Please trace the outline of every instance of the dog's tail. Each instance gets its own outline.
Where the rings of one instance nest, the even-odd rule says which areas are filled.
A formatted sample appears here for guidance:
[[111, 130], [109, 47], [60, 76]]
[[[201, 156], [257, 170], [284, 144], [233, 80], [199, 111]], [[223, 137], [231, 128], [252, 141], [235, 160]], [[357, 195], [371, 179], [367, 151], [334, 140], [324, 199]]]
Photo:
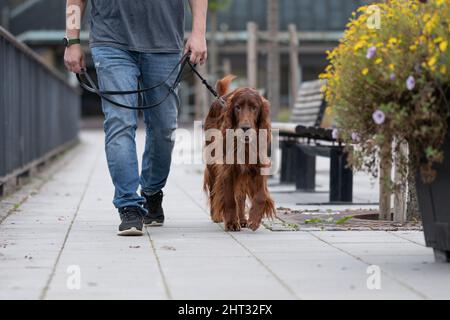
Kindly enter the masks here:
[[221, 97], [228, 93], [230, 85], [233, 80], [237, 78], [235, 75], [228, 75], [226, 76], [217, 82], [216, 87], [216, 89], [220, 97]]

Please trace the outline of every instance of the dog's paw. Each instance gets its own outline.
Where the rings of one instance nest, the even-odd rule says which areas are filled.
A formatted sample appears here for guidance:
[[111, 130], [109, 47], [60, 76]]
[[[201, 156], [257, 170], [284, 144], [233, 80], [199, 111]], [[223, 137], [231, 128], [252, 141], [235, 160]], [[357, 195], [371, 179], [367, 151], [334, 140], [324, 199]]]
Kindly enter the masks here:
[[249, 221], [248, 224], [248, 228], [249, 228], [253, 231], [255, 231], [260, 227], [261, 223], [262, 222]]
[[248, 221], [246, 220], [240, 220], [240, 224], [241, 228], [247, 228], [248, 226]]
[[221, 215], [217, 214], [211, 213], [211, 220], [215, 223], [219, 223], [223, 222], [223, 217]]
[[223, 219], [219, 217], [213, 217], [211, 218], [214, 223], [219, 223], [223, 222]]
[[228, 231], [240, 231], [241, 227], [240, 223], [238, 222], [232, 221], [225, 223], [225, 230]]

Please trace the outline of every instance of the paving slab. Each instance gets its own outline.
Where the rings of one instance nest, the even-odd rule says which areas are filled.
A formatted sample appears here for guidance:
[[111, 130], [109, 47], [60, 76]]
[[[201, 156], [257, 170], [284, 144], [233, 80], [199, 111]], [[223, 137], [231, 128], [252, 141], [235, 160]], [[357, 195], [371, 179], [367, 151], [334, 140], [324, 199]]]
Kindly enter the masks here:
[[[202, 189], [202, 164], [174, 164], [165, 191], [164, 206], [167, 218], [163, 228], [147, 228], [144, 237], [116, 237], [119, 216], [111, 203], [113, 191], [105, 159], [102, 132], [93, 130], [82, 132], [80, 145], [65, 155], [64, 163], [27, 196], [26, 187], [14, 196], [0, 201], [0, 217], [6, 217], [0, 225], [0, 299], [342, 299], [421, 299], [450, 297], [450, 266], [434, 262], [432, 250], [424, 246], [423, 233], [416, 231], [401, 232], [351, 231], [330, 232], [294, 231], [275, 232], [262, 227], [255, 232], [246, 229], [237, 233], [224, 232], [223, 224], [215, 224], [210, 221], [206, 198]], [[282, 187], [272, 186], [277, 206], [294, 201], [300, 207], [310, 208], [311, 194], [281, 192]], [[367, 176], [358, 175], [355, 181], [356, 198], [372, 207], [376, 194]], [[326, 163], [323, 159], [318, 161], [320, 170], [318, 202], [326, 198]], [[367, 284], [370, 275], [367, 268], [378, 266], [381, 273], [381, 289], [370, 289]], [[138, 131], [138, 150], [142, 151], [144, 139], [143, 131]], [[181, 145], [178, 150], [190, 151], [190, 145]], [[332, 206], [319, 205], [322, 210]], [[10, 208], [21, 198], [15, 209]]]

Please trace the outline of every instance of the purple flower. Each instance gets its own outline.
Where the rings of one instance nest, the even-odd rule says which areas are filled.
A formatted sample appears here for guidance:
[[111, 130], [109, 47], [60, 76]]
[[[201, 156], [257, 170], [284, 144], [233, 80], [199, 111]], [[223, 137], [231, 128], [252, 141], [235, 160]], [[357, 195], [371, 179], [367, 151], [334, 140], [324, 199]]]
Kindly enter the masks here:
[[378, 109], [378, 110], [375, 111], [372, 116], [373, 119], [376, 124], [379, 125], [383, 124], [385, 121], [385, 116], [384, 112]]
[[389, 77], [390, 80], [393, 81], [394, 81], [396, 77], [395, 73], [391, 73]]
[[407, 79], [406, 83], [407, 89], [411, 91], [412, 90], [414, 89], [416, 82], [415, 84], [415, 80], [413, 76], [409, 76]]
[[377, 48], [374, 46], [367, 48], [366, 58], [368, 59], [372, 59], [374, 56], [376, 52]]
[[339, 138], [339, 130], [336, 128], [334, 128], [332, 132], [332, 137], [335, 141], [336, 140]]
[[360, 141], [360, 135], [356, 132], [352, 132], [351, 137], [353, 141], [358, 142]]

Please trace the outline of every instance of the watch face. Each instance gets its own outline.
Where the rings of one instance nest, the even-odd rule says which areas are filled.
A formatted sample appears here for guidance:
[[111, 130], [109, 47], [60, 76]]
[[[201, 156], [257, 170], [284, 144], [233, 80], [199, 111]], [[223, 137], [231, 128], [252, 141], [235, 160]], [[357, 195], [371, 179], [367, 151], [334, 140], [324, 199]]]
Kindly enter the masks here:
[[63, 38], [63, 43], [65, 47], [67, 47], [69, 43], [68, 39], [67, 38]]

